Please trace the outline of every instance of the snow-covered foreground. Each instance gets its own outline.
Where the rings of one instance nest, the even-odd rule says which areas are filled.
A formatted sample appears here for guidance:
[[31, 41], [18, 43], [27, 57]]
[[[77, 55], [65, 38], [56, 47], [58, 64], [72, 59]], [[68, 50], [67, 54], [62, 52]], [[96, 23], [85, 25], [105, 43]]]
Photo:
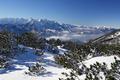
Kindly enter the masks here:
[[[47, 72], [39, 76], [30, 76], [24, 73], [27, 71], [28, 71], [28, 66], [29, 66], [37, 62], [38, 62], [38, 59], [40, 57], [32, 53], [36, 52], [31, 48], [30, 48], [26, 50], [29, 50], [25, 53], [20, 53], [22, 54], [16, 57], [16, 58], [12, 60], [13, 65], [11, 65], [11, 67], [7, 70], [0, 70], [0, 80], [58, 80], [58, 78], [65, 77], [60, 73], [65, 72], [69, 72], [69, 70], [66, 70], [66, 69], [59, 66], [55, 63], [54, 56], [56, 54], [48, 53], [50, 52], [45, 52], [43, 56], [42, 57], [42, 63], [43, 67], [47, 70]], [[102, 56], [103, 57], [98, 57], [92, 58], [83, 62], [88, 68], [91, 65], [89, 64], [93, 64], [97, 62], [103, 63], [104, 62], [108, 64], [108, 67], [110, 67], [110, 64], [115, 61], [114, 58], [115, 54], [114, 56], [110, 56], [106, 57]], [[79, 79], [83, 80], [85, 79], [85, 75], [83, 75], [79, 77], [81, 78]], [[60, 55], [62, 52], [62, 48], [60, 51]], [[120, 59], [120, 58], [117, 57], [117, 59]]]
[[68, 71], [64, 68], [58, 66], [54, 61], [54, 54], [48, 53], [43, 53], [45, 54], [41, 57], [45, 58], [42, 60], [44, 68], [48, 71], [44, 74], [39, 76], [30, 76], [26, 74], [25, 75], [25, 71], [28, 71], [28, 66], [29, 66], [39, 61], [37, 59], [40, 57], [33, 54], [34, 52], [34, 50], [30, 49], [29, 48], [28, 52], [20, 55], [14, 59], [13, 60], [12, 64], [13, 63], [12, 69], [11, 67], [9, 70], [1, 70], [0, 73], [0, 80], [59, 80], [57, 79], [64, 76], [61, 74], [61, 73], [65, 71], [65, 72]]
[[[111, 69], [111, 63], [114, 63], [115, 61], [114, 57], [116, 57], [118, 61], [119, 59], [120, 61], [120, 58], [118, 56], [114, 55], [110, 56], [104, 56], [96, 57], [83, 61], [83, 64], [87, 65], [85, 66], [89, 68], [90, 68], [90, 65], [92, 65], [96, 63], [97, 62], [101, 63], [101, 65], [104, 61], [107, 65], [107, 68], [110, 69]], [[80, 80], [85, 80], [86, 76], [86, 74], [82, 74], [84, 75], [79, 76]], [[103, 78], [99, 80], [105, 80], [105, 76], [104, 76], [103, 72], [99, 72], [101, 73], [98, 75], [102, 77]]]
[[114, 55], [110, 56], [105, 56], [95, 57], [88, 60], [82, 62], [88, 67], [89, 69], [91, 64], [92, 65], [97, 62], [101, 63], [101, 65], [104, 61], [107, 65], [108, 69], [111, 69], [111, 63], [115, 62], [114, 56], [115, 58], [116, 56], [117, 60], [120, 60], [120, 58], [118, 56]]

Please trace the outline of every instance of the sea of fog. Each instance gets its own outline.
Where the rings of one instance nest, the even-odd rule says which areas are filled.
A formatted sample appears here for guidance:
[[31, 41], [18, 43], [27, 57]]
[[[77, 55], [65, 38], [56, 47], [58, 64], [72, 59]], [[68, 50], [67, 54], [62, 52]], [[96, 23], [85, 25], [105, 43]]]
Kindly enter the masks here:
[[90, 40], [94, 39], [103, 35], [103, 33], [99, 34], [65, 34], [58, 36], [53, 36], [47, 37], [48, 40], [54, 38], [54, 39], [58, 39], [66, 41], [67, 40], [71, 40], [83, 42], [88, 42]]

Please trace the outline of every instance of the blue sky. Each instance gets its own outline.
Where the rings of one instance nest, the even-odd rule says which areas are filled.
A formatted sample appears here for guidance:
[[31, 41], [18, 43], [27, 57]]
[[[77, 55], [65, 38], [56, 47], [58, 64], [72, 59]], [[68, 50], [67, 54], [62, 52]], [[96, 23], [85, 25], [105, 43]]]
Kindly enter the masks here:
[[89, 26], [102, 25], [118, 27], [119, 29], [120, 25], [120, 0], [0, 0], [0, 18], [7, 18], [5, 17], [11, 18], [11, 17], [15, 18], [19, 17], [19, 18], [23, 17], [24, 18], [40, 18], [54, 20], [59, 21], [57, 22], [68, 23], [78, 25], [91, 25]]

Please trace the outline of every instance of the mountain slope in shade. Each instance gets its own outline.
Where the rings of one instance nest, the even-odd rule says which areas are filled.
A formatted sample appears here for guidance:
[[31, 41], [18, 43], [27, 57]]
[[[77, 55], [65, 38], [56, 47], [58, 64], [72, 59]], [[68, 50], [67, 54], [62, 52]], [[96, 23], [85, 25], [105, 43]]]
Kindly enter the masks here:
[[109, 44], [120, 44], [120, 29], [116, 30], [114, 30], [114, 31], [108, 34], [106, 34], [90, 42], [94, 43], [98, 43]]

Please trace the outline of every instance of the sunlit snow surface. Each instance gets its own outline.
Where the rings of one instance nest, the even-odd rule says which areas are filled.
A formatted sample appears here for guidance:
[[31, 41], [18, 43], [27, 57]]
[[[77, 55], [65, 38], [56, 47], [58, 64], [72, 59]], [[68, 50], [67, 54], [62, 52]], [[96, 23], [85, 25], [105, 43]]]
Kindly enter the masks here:
[[29, 48], [27, 53], [22, 54], [17, 57], [15, 58], [17, 59], [13, 59], [13, 64], [15, 64], [11, 67], [14, 67], [9, 69], [11, 70], [0, 70], [0, 80], [59, 80], [57, 79], [64, 76], [61, 74], [61, 73], [65, 71], [66, 72], [67, 70], [66, 69], [59, 66], [54, 62], [54, 54], [49, 53], [45, 53], [43, 56], [44, 59], [42, 60], [44, 68], [48, 70], [47, 71], [46, 73], [39, 76], [30, 76], [26, 74], [25, 75], [25, 71], [28, 71], [28, 66], [29, 66], [37, 62], [37, 58], [39, 57], [33, 54], [34, 52], [35, 51]]
[[[107, 68], [110, 69], [111, 69], [111, 63], [115, 62], [114, 56], [115, 57], [118, 59], [116, 60], [120, 60], [120, 58], [117, 56], [115, 55], [111, 55], [113, 56], [102, 56], [96, 57], [83, 61], [83, 64], [87, 65], [85, 66], [89, 68], [90, 68], [90, 65], [92, 65], [96, 63], [97, 62], [98, 62], [102, 64], [104, 62], [107, 64]], [[80, 80], [85, 80], [86, 76], [84, 73], [83, 75], [79, 76]], [[101, 80], [105, 80], [105, 77], [102, 71], [101, 73], [100, 71], [99, 75], [102, 76], [103, 79], [99, 79]]]
[[[32, 53], [36, 52], [31, 48], [27, 48], [27, 51], [29, 52], [24, 53], [20, 53], [22, 54], [16, 57], [16, 58], [12, 60], [13, 66], [12, 64], [10, 68], [7, 69], [9, 70], [0, 70], [0, 80], [58, 80], [58, 78], [64, 77], [66, 77], [61, 74], [63, 72], [69, 72], [69, 70], [66, 70], [66, 69], [59, 66], [55, 63], [54, 56], [56, 54], [48, 53], [50, 52], [45, 52], [45, 54], [41, 57], [43, 57], [42, 64], [47, 71], [47, 72], [39, 76], [30, 76], [26, 74], [25, 75], [25, 71], [28, 71], [28, 66], [29, 66], [37, 62], [38, 56], [37, 56]], [[89, 64], [93, 64], [97, 62], [101, 62], [99, 63], [105, 62], [107, 63], [109, 68], [110, 68], [110, 63], [114, 62], [114, 58], [115, 54], [114, 56], [110, 56], [106, 57], [102, 56], [103, 57], [97, 57], [89, 59], [90, 60], [83, 61], [83, 63], [88, 67], [91, 65]], [[84, 80], [85, 78], [85, 74], [79, 77], [81, 78], [79, 79]], [[65, 50], [63, 49], [59, 47], [58, 47], [60, 50], [60, 54], [64, 54], [61, 52]], [[119, 59], [118, 56], [117, 59]], [[102, 73], [101, 74], [102, 76]]]

